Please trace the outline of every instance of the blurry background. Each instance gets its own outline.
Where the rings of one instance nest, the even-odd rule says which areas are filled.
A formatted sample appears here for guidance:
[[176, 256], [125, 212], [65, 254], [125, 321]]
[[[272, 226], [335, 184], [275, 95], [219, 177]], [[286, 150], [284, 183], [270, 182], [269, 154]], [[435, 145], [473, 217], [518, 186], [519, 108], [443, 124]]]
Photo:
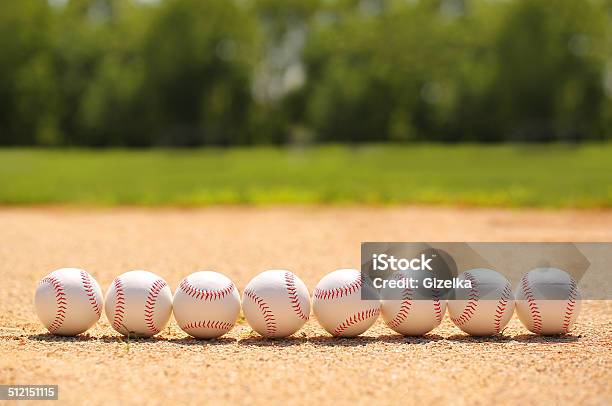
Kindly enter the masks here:
[[[601, 142], [612, 139], [612, 0], [99, 0], [24, 0], [0, 2], [0, 146], [113, 147], [112, 152], [0, 149], [0, 203], [85, 202], [107, 204], [154, 204], [363, 202], [454, 203], [493, 205], [611, 206], [612, 200], [612, 147]], [[116, 151], [124, 147], [199, 147], [210, 148], [194, 150]]]

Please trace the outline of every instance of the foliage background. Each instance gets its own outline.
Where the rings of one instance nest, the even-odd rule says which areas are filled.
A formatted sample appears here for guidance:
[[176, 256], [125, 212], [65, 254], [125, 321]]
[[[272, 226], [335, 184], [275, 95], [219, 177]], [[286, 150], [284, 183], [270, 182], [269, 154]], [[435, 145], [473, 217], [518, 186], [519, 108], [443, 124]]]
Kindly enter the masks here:
[[106, 0], [22, 0], [0, 2], [0, 145], [83, 146], [169, 146], [283, 144], [304, 144], [320, 142], [399, 142], [410, 141], [531, 142], [607, 140], [612, 137], [612, 2], [608, 0], [195, 0], [138, 1]]

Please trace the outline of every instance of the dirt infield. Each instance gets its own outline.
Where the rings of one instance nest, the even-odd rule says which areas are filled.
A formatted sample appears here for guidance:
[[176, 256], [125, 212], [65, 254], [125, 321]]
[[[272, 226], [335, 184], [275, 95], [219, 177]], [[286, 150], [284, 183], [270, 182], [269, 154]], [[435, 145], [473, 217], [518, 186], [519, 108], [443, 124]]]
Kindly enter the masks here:
[[214, 208], [199, 210], [141, 209], [85, 210], [53, 208], [0, 209], [0, 384], [60, 384], [60, 399], [74, 404], [88, 399], [93, 403], [180, 401], [186, 403], [358, 403], [377, 402], [393, 404], [437, 401], [459, 403], [564, 403], [611, 404], [612, 400], [612, 301], [585, 302], [575, 330], [570, 336], [545, 338], [528, 334], [515, 316], [501, 337], [476, 339], [466, 336], [445, 317], [442, 325], [424, 338], [403, 338], [379, 322], [362, 337], [355, 339], [333, 339], [312, 320], [293, 338], [267, 341], [254, 334], [243, 320], [224, 338], [211, 341], [191, 340], [172, 323], [155, 339], [122, 341], [104, 318], [88, 334], [75, 338], [59, 338], [46, 334], [33, 311], [33, 294], [38, 280], [52, 269], [69, 266], [86, 268], [99, 280], [104, 292], [114, 276], [133, 268], [147, 269], [163, 276], [174, 290], [182, 276], [207, 267], [229, 275], [241, 290], [252, 276], [267, 268], [289, 268], [298, 274], [311, 290], [321, 276], [339, 267], [359, 267], [359, 242], [365, 241], [612, 241], [612, 211], [525, 211], [408, 207], [400, 208]]

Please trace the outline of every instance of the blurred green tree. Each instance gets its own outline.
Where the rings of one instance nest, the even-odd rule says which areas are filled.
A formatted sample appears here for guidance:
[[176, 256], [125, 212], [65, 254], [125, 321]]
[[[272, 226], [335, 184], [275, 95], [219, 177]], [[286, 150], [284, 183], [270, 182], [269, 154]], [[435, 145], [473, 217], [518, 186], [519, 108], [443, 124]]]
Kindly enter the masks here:
[[[512, 141], [580, 141], [586, 139], [602, 139], [606, 133], [602, 121], [606, 104], [610, 105], [610, 94], [606, 95], [603, 83], [608, 63], [612, 55], [605, 38], [610, 35], [609, 17], [599, 1], [547, 0], [536, 1], [519, 0], [510, 3], [488, 51], [489, 73], [485, 87], [464, 89], [468, 103], [462, 101], [454, 120], [458, 125], [458, 133], [473, 133], [475, 140]], [[486, 112], [487, 120], [478, 120]], [[468, 79], [466, 83], [474, 82]]]
[[46, 3], [34, 0], [26, 0], [18, 2], [0, 2], [0, 144], [6, 145], [21, 144], [53, 144], [61, 141], [61, 136], [59, 132], [58, 111], [60, 101], [55, 80], [50, 42], [47, 36], [50, 29], [52, 15]]
[[145, 86], [143, 103], [147, 104], [147, 128], [159, 143], [166, 145], [193, 145], [208, 144], [229, 145], [249, 142], [248, 120], [252, 102], [250, 79], [256, 62], [259, 42], [257, 25], [247, 5], [221, 0], [200, 1], [196, 0], [178, 0], [164, 3], [154, 18], [143, 45], [144, 80]]
[[612, 3], [608, 0], [498, 0], [209, 0], [126, 1], [122, 0], [26, 0], [0, 3], [0, 145], [177, 146], [320, 142], [404, 142], [408, 141], [477, 142], [527, 141], [532, 142], [602, 140], [612, 138]]

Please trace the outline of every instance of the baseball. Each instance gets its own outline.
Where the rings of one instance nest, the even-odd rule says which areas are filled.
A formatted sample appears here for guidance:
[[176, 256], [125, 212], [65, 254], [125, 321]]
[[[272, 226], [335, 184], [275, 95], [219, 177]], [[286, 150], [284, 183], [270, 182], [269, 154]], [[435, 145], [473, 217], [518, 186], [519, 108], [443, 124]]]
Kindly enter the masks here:
[[390, 328], [399, 333], [408, 336], [418, 336], [426, 334], [440, 324], [446, 311], [446, 300], [442, 300], [440, 289], [424, 287], [422, 281], [426, 278], [431, 276], [430, 272], [418, 270], [408, 270], [395, 272], [390, 278], [396, 280], [414, 280], [419, 282], [418, 288], [407, 287], [403, 289], [383, 288], [381, 292], [381, 313], [384, 321]]
[[515, 293], [517, 314], [522, 323], [533, 333], [545, 335], [564, 334], [569, 332], [577, 319], [580, 309], [580, 295], [575, 279], [567, 273], [557, 268], [537, 268], [524, 275]]
[[377, 295], [370, 286], [363, 287], [360, 271], [353, 269], [340, 269], [326, 275], [319, 281], [313, 294], [313, 309], [318, 321], [323, 328], [334, 336], [353, 337], [363, 333], [374, 324], [380, 312], [380, 300], [361, 300], [361, 294], [362, 288], [372, 290], [372, 298]]
[[183, 279], [175, 293], [173, 303], [173, 313], [179, 327], [188, 334], [197, 338], [212, 338], [221, 336], [232, 329], [240, 311], [240, 297], [237, 289], [232, 281], [224, 275], [211, 271], [202, 271], [193, 273]]
[[105, 312], [108, 319], [114, 329], [121, 334], [148, 337], [153, 336], [163, 329], [169, 320], [172, 310], [172, 294], [165, 280], [153, 273], [141, 270], [134, 270], [122, 274], [114, 279], [109, 288], [106, 297]]
[[45, 327], [53, 334], [70, 336], [79, 334], [89, 329], [99, 320], [103, 304], [101, 290], [96, 280], [85, 270], [74, 268], [63, 268], [52, 272], [40, 281], [35, 293], [35, 306], [38, 317]]
[[[458, 276], [458, 280], [465, 281], [464, 288], [458, 288], [454, 289], [455, 296], [454, 300], [448, 300], [448, 308], [451, 319], [459, 328], [470, 335], [485, 336], [499, 334], [511, 319], [514, 308], [514, 301], [511, 284], [504, 276], [493, 270], [480, 268], [464, 272]], [[467, 288], [468, 282], [471, 287]]]
[[268, 270], [254, 277], [245, 288], [243, 294], [243, 312], [250, 326], [257, 332], [265, 337], [286, 337], [298, 331], [309, 318], [310, 310], [310, 301], [308, 289], [302, 281], [292, 272], [285, 270]]

